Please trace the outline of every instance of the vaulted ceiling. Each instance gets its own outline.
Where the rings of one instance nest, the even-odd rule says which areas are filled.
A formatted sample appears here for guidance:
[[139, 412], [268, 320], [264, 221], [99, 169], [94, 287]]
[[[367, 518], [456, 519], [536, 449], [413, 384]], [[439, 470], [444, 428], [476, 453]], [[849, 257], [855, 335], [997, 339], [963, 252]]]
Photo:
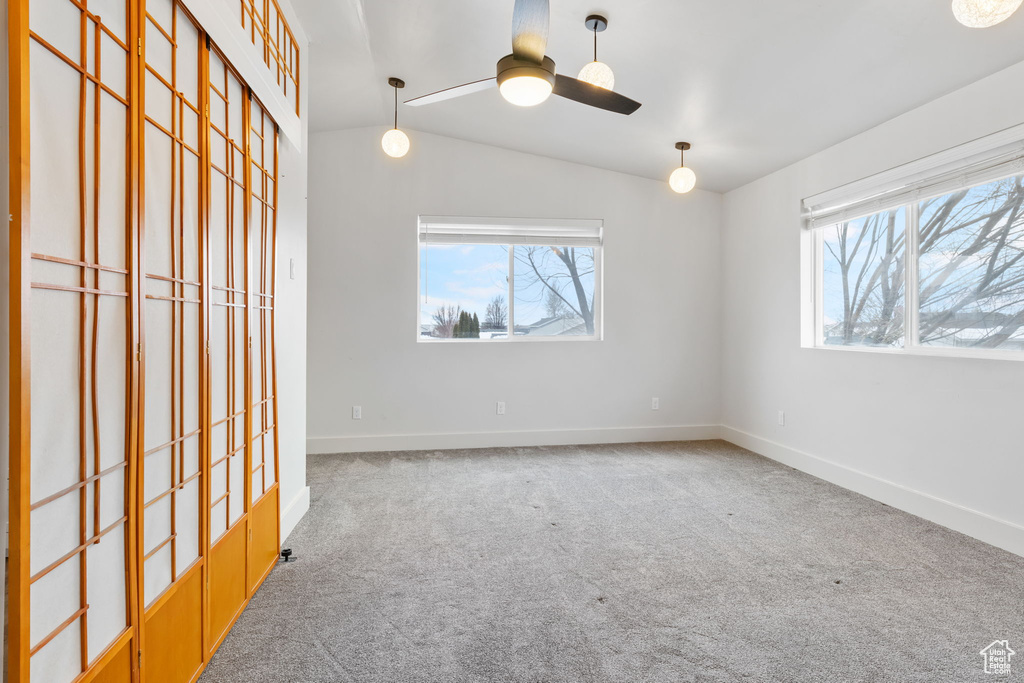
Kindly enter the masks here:
[[[551, 0], [551, 33], [547, 49], [559, 72], [573, 76], [592, 58], [592, 36], [582, 24], [588, 13], [607, 15], [611, 26], [600, 35], [600, 58], [615, 70], [616, 90], [644, 104], [636, 114], [625, 117], [553, 97], [538, 107], [523, 110], [505, 102], [496, 89], [433, 105], [400, 108], [401, 126], [656, 179], [664, 179], [679, 162], [673, 143], [685, 139], [694, 145], [686, 160], [699, 174], [699, 187], [720, 192], [733, 189], [1024, 59], [1024, 10], [996, 28], [968, 29], [955, 22], [946, 0]], [[512, 0], [292, 0], [312, 44], [305, 81], [310, 93], [310, 130], [321, 131], [391, 124], [393, 95], [386, 78], [397, 75], [407, 81], [403, 99], [494, 75], [495, 62], [510, 51]]]

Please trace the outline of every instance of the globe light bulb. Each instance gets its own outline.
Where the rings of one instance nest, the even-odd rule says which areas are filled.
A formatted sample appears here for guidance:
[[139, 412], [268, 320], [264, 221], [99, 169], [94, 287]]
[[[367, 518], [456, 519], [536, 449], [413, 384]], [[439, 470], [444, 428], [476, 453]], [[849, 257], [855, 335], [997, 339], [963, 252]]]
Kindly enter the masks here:
[[517, 76], [503, 81], [499, 88], [500, 92], [504, 99], [516, 106], [528, 107], [537, 105], [548, 99], [552, 92], [554, 86], [548, 80], [534, 76]]
[[961, 24], [971, 28], [985, 28], [993, 26], [1006, 20], [1019, 8], [1024, 0], [952, 0], [952, 10], [955, 17]]
[[614, 73], [608, 65], [599, 61], [593, 61], [584, 66], [578, 76], [578, 80], [586, 82], [595, 86], [610, 90], [614, 90]]
[[689, 167], [680, 167], [673, 172], [669, 179], [669, 183], [672, 190], [678, 193], [683, 194], [687, 193], [694, 189], [697, 180], [694, 172]]
[[395, 128], [387, 131], [382, 138], [381, 145], [384, 152], [391, 157], [396, 158], [404, 157], [408, 152], [410, 148], [410, 141], [407, 135], [399, 129]]

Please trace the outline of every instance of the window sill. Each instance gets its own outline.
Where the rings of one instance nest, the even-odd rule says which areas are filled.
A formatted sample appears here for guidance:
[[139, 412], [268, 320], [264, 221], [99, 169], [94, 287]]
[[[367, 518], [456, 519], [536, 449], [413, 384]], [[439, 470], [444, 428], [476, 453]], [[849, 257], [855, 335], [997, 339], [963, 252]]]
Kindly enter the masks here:
[[942, 347], [921, 347], [889, 348], [858, 346], [824, 345], [802, 345], [806, 349], [833, 352], [848, 352], [897, 356], [909, 356], [979, 360], [1024, 361], [1024, 351], [988, 350], [981, 350], [962, 347], [958, 348]]
[[530, 337], [526, 335], [511, 338], [473, 339], [439, 338], [417, 338], [417, 343], [429, 345], [460, 344], [473, 344], [494, 345], [524, 343], [543, 343], [548, 342], [562, 344], [566, 343], [601, 342], [602, 338], [598, 336], [562, 336], [540, 337]]

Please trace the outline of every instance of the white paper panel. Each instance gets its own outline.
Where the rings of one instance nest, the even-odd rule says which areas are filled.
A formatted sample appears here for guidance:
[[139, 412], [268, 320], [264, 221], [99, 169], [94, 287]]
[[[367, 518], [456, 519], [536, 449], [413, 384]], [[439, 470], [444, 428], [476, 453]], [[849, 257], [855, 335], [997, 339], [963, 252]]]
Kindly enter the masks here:
[[[210, 325], [210, 394], [212, 415], [214, 422], [221, 420], [228, 414], [227, 387], [227, 328], [228, 308], [224, 307], [213, 306], [211, 310]], [[218, 453], [218, 449], [223, 445], [222, 438], [214, 438], [214, 454]], [[215, 292], [214, 300], [222, 299], [223, 293]], [[214, 437], [218, 436], [215, 430]]]
[[146, 509], [144, 517], [145, 531], [143, 545], [143, 550], [146, 555], [171, 535], [171, 496], [167, 495], [152, 504]]
[[177, 19], [177, 79], [176, 86], [178, 90], [193, 107], [198, 108], [199, 102], [199, 34], [197, 29], [185, 13], [179, 9]]
[[172, 260], [171, 221], [172, 209], [170, 200], [171, 184], [171, 141], [165, 134], [147, 123], [145, 137], [145, 243], [146, 269], [148, 273], [170, 276], [172, 271], [171, 266]]
[[[276, 427], [270, 430], [265, 437], [265, 446], [267, 461], [267, 474], [266, 476], [267, 488], [277, 481], [277, 474], [275, 466], [274, 447], [276, 432]], [[271, 411], [269, 419], [273, 421], [273, 414]], [[270, 403], [272, 411], [273, 402]]]
[[[84, 168], [85, 247], [86, 261], [91, 262], [95, 260], [96, 238], [95, 232], [96, 214], [95, 188], [97, 179], [94, 171], [95, 166], [97, 142], [95, 133], [96, 123], [95, 109], [96, 103], [96, 87], [89, 83], [84, 90], [84, 105], [82, 121], [82, 128], [85, 132], [84, 147]], [[92, 277], [95, 273], [87, 272], [89, 287], [94, 284]]]
[[145, 326], [146, 361], [145, 376], [145, 428], [144, 443], [147, 451], [172, 441], [171, 418], [171, 397], [175, 379], [172, 375], [172, 306], [170, 302], [149, 300], [146, 305]]
[[59, 498], [30, 512], [30, 539], [46, 539], [45, 542], [32, 544], [30, 556], [30, 572], [34, 575], [76, 548], [80, 544], [79, 513], [79, 498], [77, 492]]
[[211, 545], [215, 544], [216, 541], [223, 536], [227, 529], [225, 513], [226, 501], [222, 501], [211, 508], [211, 519], [210, 523], [211, 531]]
[[79, 481], [80, 444], [79, 439], [79, 394], [80, 294], [34, 289], [31, 298], [31, 337], [32, 341], [31, 360], [32, 383], [31, 402], [32, 419], [31, 434], [32, 443], [31, 494], [33, 502], [57, 492]]
[[81, 632], [81, 621], [79, 618], [31, 658], [30, 667], [31, 680], [49, 683], [67, 683], [74, 680], [80, 672], [80, 664], [81, 648], [80, 644]]
[[88, 0], [88, 7], [92, 13], [102, 18], [103, 24], [123, 42], [127, 43], [126, 17], [128, 4], [126, 0]]
[[[100, 530], [105, 529], [126, 514], [125, 488], [124, 475], [126, 471], [122, 468], [114, 471], [100, 479]], [[108, 533], [117, 533], [113, 531]], [[90, 486], [90, 490], [94, 487]]]
[[[239, 289], [246, 289], [244, 270], [240, 269], [245, 264], [244, 236], [246, 203], [243, 188], [236, 186], [233, 190], [234, 196], [232, 204], [234, 233], [234, 261], [236, 265], [235, 278], [235, 287]], [[236, 167], [236, 171], [240, 179], [244, 178], [244, 160], [240, 160]]]
[[165, 591], [171, 584], [172, 579], [171, 570], [171, 552], [170, 543], [144, 562], [143, 603], [147, 607]]
[[[122, 98], [127, 99], [128, 95], [127, 53], [114, 39], [104, 33], [101, 39], [101, 76], [103, 83]], [[113, 102], [117, 100], [111, 98]]]
[[32, 584], [30, 591], [31, 608], [29, 624], [30, 640], [33, 646], [43, 639], [80, 608], [80, 583], [79, 558], [75, 557], [65, 562]]
[[170, 33], [172, 25], [174, 10], [174, 5], [173, 0], [146, 0], [146, 11], [166, 30]]
[[[146, 74], [145, 85], [146, 116], [154, 121], [166, 130], [172, 131], [172, 109], [173, 99], [171, 91], [152, 73], [147, 70]], [[166, 79], [166, 74], [160, 73]], [[160, 41], [164, 42], [162, 36]], [[149, 180], [147, 177], [147, 185]]]
[[[154, 11], [154, 7], [160, 7], [166, 4], [163, 0], [158, 0], [154, 2], [147, 2], [147, 11], [154, 17], [147, 20], [146, 26], [145, 58], [147, 67], [153, 70], [167, 82], [173, 83], [173, 47], [163, 32], [173, 35], [173, 27], [170, 20], [162, 20], [155, 16], [161, 12], [158, 10]], [[147, 114], [152, 116], [154, 114], [147, 108]]]
[[[78, 114], [79, 110], [80, 76], [57, 57], [34, 41], [30, 41], [30, 143], [31, 154], [30, 185], [33, 229], [31, 236], [31, 251], [77, 260], [81, 257], [79, 210]], [[65, 0], [61, 0], [60, 5], [69, 5]]]
[[69, 0], [29, 0], [29, 15], [30, 29], [59, 51], [77, 62], [80, 56], [81, 13]]
[[[125, 426], [128, 418], [126, 402], [128, 329], [126, 316], [127, 298], [106, 296], [92, 298], [98, 317], [97, 337], [95, 346], [96, 362], [97, 413], [99, 428], [100, 454], [100, 469], [104, 470], [126, 460]], [[123, 283], [124, 277], [117, 276]], [[90, 327], [90, 345], [92, 344]]]
[[216, 500], [226, 491], [227, 479], [227, 460], [224, 460], [212, 468], [210, 474], [210, 482], [212, 499]]
[[226, 132], [228, 133], [229, 139], [235, 140], [237, 144], [241, 145], [245, 138], [245, 133], [243, 123], [243, 115], [244, 111], [243, 106], [245, 102], [244, 95], [241, 83], [231, 74], [228, 75], [228, 90], [227, 94], [229, 102], [229, 108], [228, 117], [229, 127]]
[[[200, 281], [199, 260], [199, 168], [199, 159], [185, 149], [179, 156], [179, 167], [183, 172], [183, 186], [179, 188], [178, 194], [183, 200], [183, 210], [182, 217], [183, 223], [181, 236], [183, 243], [184, 262], [183, 267], [184, 275], [178, 275], [189, 281], [196, 282]], [[197, 298], [195, 290], [186, 290], [189, 294], [188, 298], [192, 299]]]
[[183, 469], [183, 478], [187, 478], [199, 471], [200, 464], [199, 460], [200, 438], [200, 434], [185, 440], [182, 444], [183, 453], [180, 461]]
[[181, 351], [183, 358], [183, 377], [184, 385], [182, 389], [184, 420], [184, 434], [192, 433], [200, 427], [200, 385], [199, 381], [200, 325], [201, 307], [197, 304], [184, 304], [180, 322], [183, 326], [184, 347]]
[[[226, 143], [223, 137], [215, 130], [211, 130], [210, 145], [210, 161], [212, 165], [224, 172], [229, 171], [226, 164], [228, 156]], [[223, 176], [215, 170], [211, 174], [211, 190], [219, 196], [220, 205], [216, 206], [211, 202], [211, 216], [224, 217], [225, 211], [221, 205], [226, 203], [226, 191], [224, 186], [225, 180]], [[211, 116], [214, 111], [219, 112], [223, 117], [223, 108], [220, 102], [215, 98], [211, 108]]]
[[239, 455], [231, 457], [230, 478], [231, 489], [234, 493], [230, 498], [230, 507], [229, 511], [231, 524], [240, 519], [244, 512], [244, 488], [245, 470], [244, 459], [240, 451]]
[[109, 94], [103, 93], [100, 99], [101, 110], [100, 159], [99, 211], [100, 261], [103, 265], [127, 269], [126, 246], [126, 210], [125, 203], [127, 179], [127, 108]]
[[124, 569], [126, 553], [124, 523], [106, 534], [100, 543], [89, 547], [87, 559], [88, 627], [88, 655], [90, 662], [105, 650], [127, 626], [127, 613], [125, 575]]
[[149, 502], [171, 487], [171, 446], [145, 456], [143, 498], [144, 502]]
[[199, 557], [199, 531], [200, 499], [202, 477], [193, 480], [184, 486], [176, 497], [176, 528], [177, 532], [176, 547], [176, 560], [177, 570], [179, 575]]

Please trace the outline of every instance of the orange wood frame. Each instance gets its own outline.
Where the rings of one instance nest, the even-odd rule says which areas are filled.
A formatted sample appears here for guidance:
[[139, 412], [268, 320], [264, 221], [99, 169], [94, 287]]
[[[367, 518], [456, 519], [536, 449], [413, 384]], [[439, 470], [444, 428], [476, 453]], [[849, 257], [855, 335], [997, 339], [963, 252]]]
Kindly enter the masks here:
[[[241, 25], [243, 29], [248, 28], [251, 42], [259, 48], [262, 42], [262, 56], [266, 65], [274, 71], [277, 83], [287, 98], [289, 94], [289, 82], [294, 92], [296, 114], [300, 115], [300, 54], [298, 45], [290, 28], [282, 13], [277, 0], [240, 0], [240, 9]], [[273, 21], [269, 20], [273, 9]]]
[[[245, 142], [237, 147], [244, 159], [244, 263], [246, 289], [240, 302], [232, 292], [228, 300], [245, 309], [244, 332], [252, 346], [252, 318], [259, 315], [261, 375], [272, 389], [253, 400], [252, 350], [245, 348], [244, 449], [245, 470], [244, 551], [227, 557], [256, 581], [245, 580], [244, 598], [221, 634], [210, 633], [210, 535], [211, 489], [210, 320], [213, 305], [209, 239], [212, 126], [209, 115], [209, 41], [199, 26], [198, 102], [188, 103], [175, 89], [175, 74], [168, 80], [177, 116], [170, 132], [145, 115], [146, 70], [160, 78], [145, 62], [146, 0], [126, 0], [126, 41], [116, 36], [89, 9], [87, 0], [65, 0], [80, 11], [80, 56], [67, 56], [30, 29], [28, 0], [11, 0], [8, 11], [10, 99], [10, 540], [8, 681], [29, 681], [32, 656], [77, 621], [80, 625], [80, 673], [74, 680], [174, 681], [162, 663], [147, 673], [147, 661], [168, 661], [160, 635], [194, 623], [172, 606], [181, 590], [201, 595], [197, 638], [201, 663], [181, 680], [196, 680], [227, 631], [273, 567], [279, 540], [279, 494], [274, 291], [276, 279], [278, 132], [265, 113], [242, 81]], [[79, 73], [78, 178], [80, 254], [76, 257], [31, 252], [30, 133], [30, 45], [33, 41]], [[78, 483], [36, 500], [31, 499], [31, 299], [33, 289], [57, 291], [79, 298]], [[198, 281], [188, 279], [185, 272], [150, 273], [145, 269], [144, 129], [153, 124], [172, 138], [172, 160], [191, 153], [197, 160]], [[142, 520], [151, 501], [142, 498], [145, 455], [171, 449], [171, 487], [156, 498], [171, 497], [173, 526], [177, 493], [193, 480], [199, 479], [198, 558], [188, 567], [172, 566], [172, 585], [147, 608], [142, 597], [144, 561], [144, 545]], [[88, 381], [97, 374], [98, 301], [106, 296], [125, 299], [125, 453], [122, 461], [101, 470], [96, 383]], [[100, 93], [122, 103], [126, 112], [124, 264], [101, 264], [99, 211], [86, 212], [87, 192], [98, 208], [101, 182]], [[118, 529], [124, 529], [126, 628], [95, 658], [88, 658], [87, 549]], [[146, 344], [144, 329], [147, 301], [170, 305], [174, 313], [172, 351], [182, 358], [171, 363], [177, 380], [170, 442], [146, 450], [144, 439]], [[29, 627], [31, 584], [63, 564], [78, 559], [80, 607], [44, 638], [32, 643]], [[78, 547], [32, 574], [30, 513], [67, 496], [78, 496]], [[184, 348], [194, 342], [198, 356], [199, 429], [184, 433]], [[126, 53], [126, 97], [117, 94], [101, 77], [100, 37], [109, 38]], [[100, 529], [100, 503], [103, 477], [123, 472], [124, 515]], [[78, 269], [78, 283], [33, 281], [33, 261]], [[193, 149], [181, 138], [181, 116], [187, 106], [198, 119], [198, 149]], [[259, 111], [262, 152], [273, 154], [272, 167], [264, 155], [256, 162], [249, 143], [254, 109]], [[253, 463], [253, 443], [265, 439], [272, 428], [273, 477], [267, 486], [267, 445], [261, 445], [261, 463]], [[183, 320], [186, 306], [199, 306], [199, 326], [195, 340], [185, 337]], [[198, 441], [198, 471], [185, 473], [184, 447], [189, 438]], [[263, 496], [254, 501], [250, 491], [252, 472], [262, 471]], [[263, 194], [254, 197], [250, 170], [261, 170]], [[262, 254], [258, 291], [253, 289], [251, 261]], [[87, 126], [87, 91], [94, 92], [94, 122]], [[171, 297], [150, 291], [150, 280], [171, 287]], [[92, 63], [86, 53], [86, 31], [94, 31]], [[185, 198], [171, 190], [171, 205], [176, 201], [179, 222]], [[183, 168], [172, 168], [172, 182], [185, 182]], [[122, 289], [102, 288], [113, 277], [123, 279]], [[174, 45], [177, 28], [158, 27]], [[176, 546], [174, 527], [161, 545]], [[252, 546], [254, 526], [265, 547]], [[294, 50], [294, 82], [297, 89], [298, 51]], [[95, 147], [90, 165], [86, 151], [87, 140]], [[262, 430], [252, 434], [256, 411]], [[272, 180], [275, 192], [268, 198], [266, 188]], [[185, 247], [172, 241], [172, 253]], [[149, 644], [146, 633], [157, 628]]]

